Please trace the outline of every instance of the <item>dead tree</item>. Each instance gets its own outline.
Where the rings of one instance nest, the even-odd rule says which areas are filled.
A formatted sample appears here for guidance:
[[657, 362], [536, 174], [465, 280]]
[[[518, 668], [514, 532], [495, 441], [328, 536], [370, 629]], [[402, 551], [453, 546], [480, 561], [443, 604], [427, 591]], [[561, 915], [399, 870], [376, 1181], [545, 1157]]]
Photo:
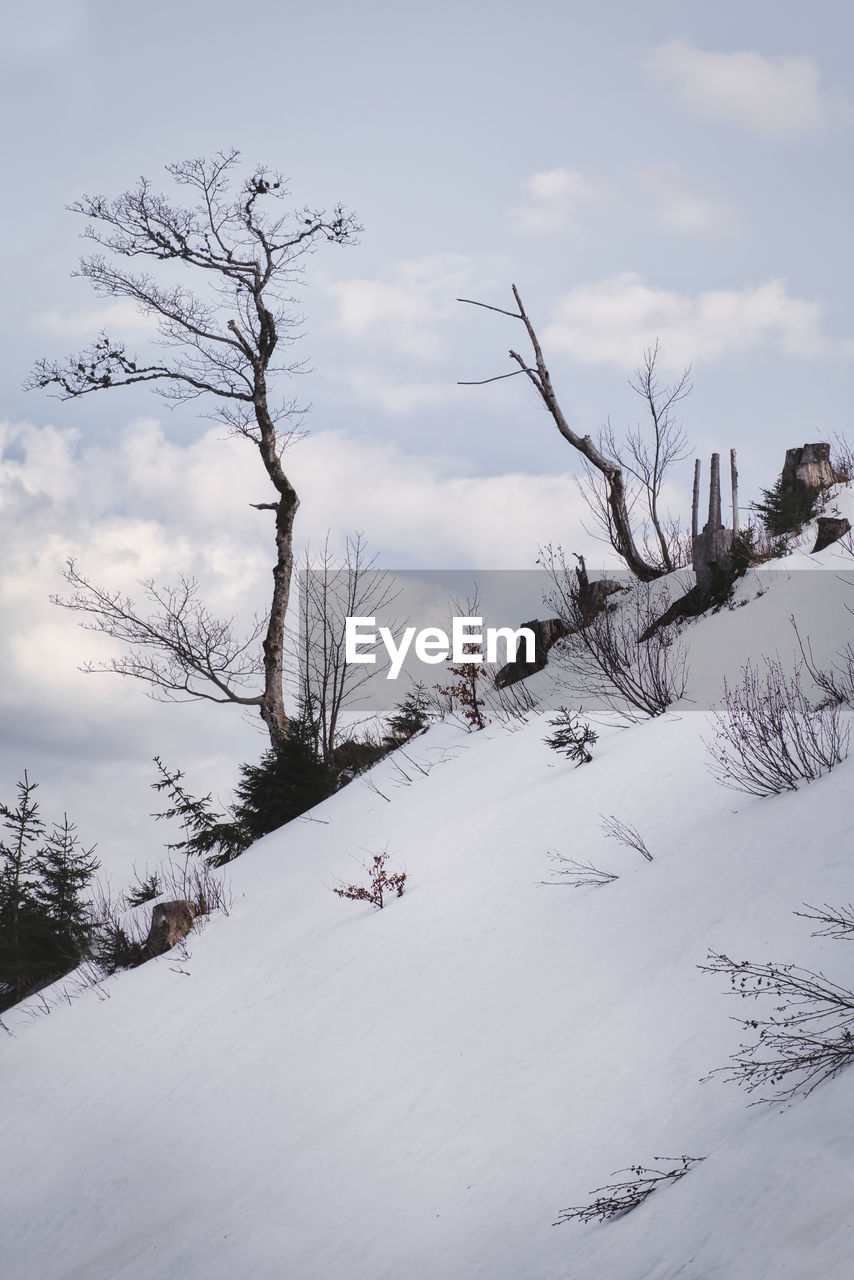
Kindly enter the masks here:
[[[596, 445], [590, 435], [579, 436], [569, 425], [559, 405], [536, 332], [524, 309], [517, 287], [512, 285], [517, 311], [510, 311], [470, 299], [457, 299], [522, 321], [532, 348], [534, 364], [512, 349], [508, 355], [519, 367], [513, 372], [481, 380], [461, 382], [460, 385], [481, 385], [523, 373], [529, 378], [561, 434], [603, 478], [607, 494], [604, 506], [604, 514], [611, 544], [635, 576], [642, 581], [651, 581], [670, 571], [668, 563], [648, 558], [637, 546], [630, 519], [630, 498], [623, 464]], [[661, 478], [661, 458], [640, 448], [632, 457], [636, 468], [635, 475], [646, 475], [655, 487], [655, 500], [652, 505], [657, 517], [657, 500]], [[647, 390], [651, 399], [651, 407], [660, 403], [654, 370], [657, 347], [647, 357]], [[667, 401], [670, 406], [687, 393], [689, 389], [687, 370]], [[643, 371], [639, 371], [639, 384], [643, 395]]]
[[[298, 572], [299, 618], [296, 640], [299, 702], [305, 716], [310, 723], [317, 751], [326, 763], [333, 762], [341, 729], [342, 713], [359, 700], [361, 687], [382, 670], [382, 660], [377, 655], [378, 643], [362, 651], [377, 658], [374, 664], [354, 664], [346, 659], [346, 622], [349, 617], [376, 616], [390, 606], [401, 592], [390, 571], [376, 569], [376, 557], [369, 557], [361, 533], [347, 539], [343, 559], [336, 564], [327, 539], [319, 555], [312, 557], [308, 549]], [[399, 630], [399, 621], [389, 618], [387, 623], [395, 633]]]
[[[253, 506], [274, 513], [275, 560], [270, 611], [261, 629], [260, 689], [246, 694], [247, 652], [256, 636], [243, 641], [224, 636], [219, 623], [195, 602], [195, 583], [183, 581], [177, 588], [151, 588], [160, 610], [152, 617], [138, 613], [130, 600], [102, 591], [78, 574], [68, 577], [75, 594], [56, 602], [89, 615], [95, 628], [132, 644], [132, 656], [105, 668], [145, 680], [156, 694], [257, 706], [275, 747], [288, 736], [282, 689], [284, 625], [293, 568], [293, 529], [299, 498], [282, 465], [283, 450], [295, 432], [301, 412], [295, 401], [273, 402], [272, 378], [277, 374], [298, 372], [300, 365], [282, 358], [298, 324], [291, 291], [302, 273], [305, 257], [321, 242], [349, 244], [360, 229], [353, 216], [338, 206], [330, 214], [308, 208], [287, 213], [274, 205], [288, 195], [281, 176], [259, 167], [234, 191], [237, 150], [167, 166], [168, 173], [195, 203], [173, 203], [155, 192], [147, 178], [114, 199], [87, 195], [69, 207], [87, 219], [85, 235], [103, 250], [83, 259], [78, 272], [101, 297], [127, 298], [154, 321], [167, 356], [149, 361], [129, 355], [125, 344], [102, 333], [83, 352], [64, 361], [39, 360], [27, 386], [53, 390], [62, 400], [149, 381], [173, 404], [211, 395], [218, 402], [217, 419], [256, 447], [275, 495]], [[122, 259], [166, 266], [165, 282], [122, 263]], [[176, 282], [175, 268], [186, 270], [199, 291]], [[189, 610], [190, 638], [183, 638]]]
[[[720, 454], [714, 453], [711, 458], [708, 518], [706, 525], [698, 533], [699, 473], [699, 459], [695, 467], [694, 509], [692, 516], [692, 536], [693, 565], [696, 575], [698, 594], [705, 608], [711, 599], [715, 585], [726, 571], [729, 562], [734, 531], [723, 526], [720, 481]], [[731, 473], [733, 481], [733, 511], [737, 500], [737, 473], [735, 467], [735, 450], [731, 454]]]
[[[628, 429], [622, 442], [618, 441], [610, 419], [599, 433], [599, 448], [618, 462], [626, 475], [627, 505], [630, 515], [640, 511], [641, 535], [645, 559], [669, 574], [687, 562], [687, 551], [678, 520], [661, 510], [661, 494], [664, 483], [673, 466], [685, 458], [687, 451], [687, 435], [675, 415], [675, 406], [692, 392], [690, 368], [686, 367], [673, 385], [662, 385], [657, 372], [660, 349], [658, 341], [644, 352], [644, 361], [628, 384], [644, 401], [649, 417], [649, 429], [638, 426]], [[585, 461], [586, 478], [577, 482], [580, 493], [604, 537], [619, 552], [614, 536], [614, 527], [605, 479]]]

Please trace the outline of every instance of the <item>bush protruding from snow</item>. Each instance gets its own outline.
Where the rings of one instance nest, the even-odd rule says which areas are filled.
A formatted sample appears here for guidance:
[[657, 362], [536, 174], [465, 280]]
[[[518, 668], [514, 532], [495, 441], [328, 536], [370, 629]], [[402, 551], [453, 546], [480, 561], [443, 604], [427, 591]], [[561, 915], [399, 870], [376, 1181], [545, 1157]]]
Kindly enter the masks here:
[[813, 706], [800, 685], [800, 667], [787, 677], [779, 660], [766, 658], [764, 677], [749, 661], [742, 670], [741, 683], [732, 687], [725, 682], [723, 700], [713, 712], [717, 736], [705, 745], [712, 757], [711, 772], [721, 784], [759, 797], [797, 789], [800, 782], [815, 780], [839, 764], [848, 754], [849, 730], [842, 722], [839, 703]]

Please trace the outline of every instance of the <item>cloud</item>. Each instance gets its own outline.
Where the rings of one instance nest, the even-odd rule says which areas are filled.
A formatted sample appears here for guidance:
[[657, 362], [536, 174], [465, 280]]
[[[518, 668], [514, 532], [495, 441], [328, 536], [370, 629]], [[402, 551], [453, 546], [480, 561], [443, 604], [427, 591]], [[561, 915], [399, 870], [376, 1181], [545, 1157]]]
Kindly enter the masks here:
[[36, 331], [77, 341], [93, 338], [101, 331], [129, 337], [152, 337], [156, 332], [156, 323], [153, 317], [142, 313], [135, 304], [128, 300], [118, 300], [110, 303], [99, 303], [71, 310], [50, 309], [39, 313], [31, 319], [31, 327]]
[[543, 234], [565, 230], [574, 225], [579, 214], [588, 208], [596, 199], [598, 192], [595, 184], [578, 172], [562, 167], [533, 174], [526, 182], [527, 202], [512, 211], [512, 220], [519, 231], [537, 234]]
[[422, 407], [444, 404], [459, 397], [460, 389], [452, 380], [430, 382], [422, 381], [403, 381], [390, 378], [385, 372], [371, 369], [352, 369], [341, 375], [340, 382], [345, 386], [347, 400], [378, 405], [388, 413], [397, 416], [408, 414]]
[[334, 327], [352, 340], [371, 343], [426, 362], [436, 362], [447, 354], [444, 330], [454, 310], [456, 298], [472, 274], [470, 260], [463, 255], [441, 254], [417, 260], [400, 263], [388, 279], [358, 278], [346, 281], [328, 282], [325, 287], [337, 302], [338, 312]]
[[550, 348], [565, 352], [585, 364], [611, 364], [634, 369], [644, 348], [659, 338], [665, 363], [677, 367], [696, 361], [714, 361], [742, 355], [761, 346], [772, 346], [787, 356], [808, 358], [829, 354], [851, 354], [852, 344], [834, 342], [823, 333], [821, 304], [790, 296], [782, 279], [740, 289], [709, 290], [692, 296], [648, 284], [637, 274], [625, 273], [598, 283], [579, 286], [556, 301], [552, 320], [542, 337]]
[[726, 54], [701, 50], [683, 41], [673, 40], [656, 49], [648, 64], [652, 78], [674, 90], [682, 104], [699, 115], [744, 127], [763, 137], [782, 139], [797, 137], [819, 131], [827, 121], [828, 103], [819, 86], [820, 72], [814, 61], [806, 57], [767, 58], [755, 52], [741, 51]]
[[711, 194], [683, 173], [677, 165], [663, 163], [639, 166], [634, 170], [629, 183], [636, 200], [638, 196], [656, 221], [668, 229], [683, 234], [718, 234], [730, 231], [738, 225], [738, 212], [731, 202]]

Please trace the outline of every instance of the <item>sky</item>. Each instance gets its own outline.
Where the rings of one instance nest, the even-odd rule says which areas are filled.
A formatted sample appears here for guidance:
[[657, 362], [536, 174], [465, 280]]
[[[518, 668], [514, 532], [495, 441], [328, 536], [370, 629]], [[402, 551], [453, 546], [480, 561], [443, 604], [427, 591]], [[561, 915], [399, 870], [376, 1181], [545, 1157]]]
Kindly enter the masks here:
[[133, 592], [142, 577], [196, 573], [212, 605], [240, 618], [265, 604], [270, 533], [248, 503], [268, 497], [256, 457], [190, 406], [172, 410], [146, 389], [62, 403], [21, 387], [35, 359], [75, 351], [103, 326], [137, 337], [138, 318], [95, 298], [73, 272], [82, 249], [80, 219], [65, 207], [84, 193], [116, 195], [145, 174], [166, 187], [165, 163], [230, 147], [287, 175], [295, 206], [346, 204], [365, 227], [355, 247], [326, 246], [311, 260], [298, 305], [306, 321], [298, 349], [310, 367], [294, 391], [311, 404], [310, 435], [287, 458], [302, 502], [296, 533], [301, 547], [359, 532], [388, 568], [530, 569], [547, 541], [606, 565], [606, 549], [584, 530], [576, 459], [520, 377], [476, 388], [456, 384], [509, 371], [507, 349], [520, 341], [511, 319], [457, 303], [460, 295], [507, 307], [515, 283], [541, 336], [565, 416], [579, 433], [594, 432], [609, 418], [618, 435], [643, 417], [628, 382], [647, 345], [659, 339], [665, 377], [691, 364], [694, 392], [679, 408], [693, 450], [666, 493], [674, 511], [687, 514], [692, 457], [738, 449], [743, 504], [776, 478], [787, 447], [851, 430], [854, 324], [849, 313], [852, 102], [849, 8], [839, 3], [600, 3], [384, 3], [295, 5], [152, 0], [142, 13], [98, 0], [46, 0], [37, 11], [1, 4], [0, 89], [7, 198], [3, 207], [0, 373], [0, 662], [0, 797], [8, 802], [24, 767], [41, 781], [44, 809], [69, 812], [115, 866], [154, 855], [161, 834], [148, 817], [153, 753], [185, 768], [196, 789], [228, 796], [237, 761], [257, 757], [265, 743], [256, 725], [228, 709], [154, 706], [139, 689], [77, 671], [98, 646], [49, 600], [69, 555], [95, 580]]

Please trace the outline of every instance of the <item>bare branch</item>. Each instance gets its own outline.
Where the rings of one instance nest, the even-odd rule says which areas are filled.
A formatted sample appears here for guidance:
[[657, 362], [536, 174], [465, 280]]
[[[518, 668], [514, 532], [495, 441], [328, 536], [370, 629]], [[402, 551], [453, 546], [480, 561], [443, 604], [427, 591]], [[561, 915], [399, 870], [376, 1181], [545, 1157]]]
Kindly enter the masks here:
[[[514, 312], [469, 299], [458, 300], [522, 321], [534, 354], [533, 366], [517, 352], [511, 349], [508, 356], [520, 367], [515, 372], [524, 373], [530, 380], [561, 434], [605, 479], [610, 520], [610, 539], [615, 549], [635, 575], [643, 581], [651, 581], [667, 571], [665, 567], [646, 558], [638, 548], [632, 531], [623, 470], [620, 460], [609, 456], [594, 443], [590, 435], [580, 435], [572, 429], [563, 413], [554, 390], [551, 378], [536, 331], [523, 305], [518, 289], [514, 284], [512, 290], [518, 310]], [[481, 385], [499, 378], [491, 378], [460, 385]]]

